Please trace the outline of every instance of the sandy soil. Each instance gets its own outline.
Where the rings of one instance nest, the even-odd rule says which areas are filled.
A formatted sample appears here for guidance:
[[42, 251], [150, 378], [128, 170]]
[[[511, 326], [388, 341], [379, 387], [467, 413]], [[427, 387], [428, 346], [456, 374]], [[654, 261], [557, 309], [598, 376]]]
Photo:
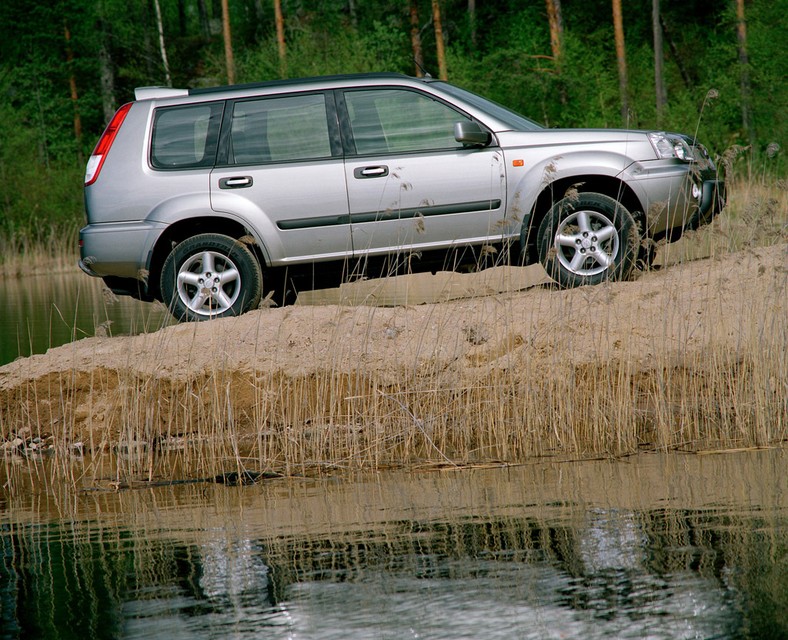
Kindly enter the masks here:
[[[788, 243], [668, 267], [643, 274], [635, 281], [563, 291], [551, 287], [540, 267], [493, 269], [474, 274], [431, 274], [360, 283], [304, 297], [294, 306], [254, 311], [238, 318], [173, 326], [148, 335], [85, 339], [0, 367], [0, 439], [6, 443], [37, 430], [48, 435], [67, 428], [69, 441], [84, 439], [107, 423], [112, 404], [117, 405], [117, 385], [106, 380], [135, 378], [140, 386], [155, 380], [159, 391], [220, 369], [225, 375], [305, 377], [326, 370], [350, 374], [360, 372], [386, 384], [399, 385], [422, 372], [444, 371], [441, 384], [467, 384], [483, 372], [541, 358], [546, 376], [556, 358], [576, 364], [625, 359], [631, 367], [649, 369], [658, 353], [660, 358], [713, 351], [716, 344], [729, 348], [755, 331], [769, 330], [769, 319], [787, 318]], [[788, 393], [785, 379], [774, 382]], [[343, 304], [322, 304], [331, 299]]]

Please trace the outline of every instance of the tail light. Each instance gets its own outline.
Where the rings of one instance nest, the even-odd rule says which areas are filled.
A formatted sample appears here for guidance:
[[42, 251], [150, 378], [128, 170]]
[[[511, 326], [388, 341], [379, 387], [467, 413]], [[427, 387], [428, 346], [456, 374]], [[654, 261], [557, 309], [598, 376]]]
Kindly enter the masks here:
[[98, 177], [105, 159], [116, 136], [128, 112], [133, 103], [127, 103], [119, 108], [100, 138], [87, 163], [85, 178], [85, 186], [93, 184]]

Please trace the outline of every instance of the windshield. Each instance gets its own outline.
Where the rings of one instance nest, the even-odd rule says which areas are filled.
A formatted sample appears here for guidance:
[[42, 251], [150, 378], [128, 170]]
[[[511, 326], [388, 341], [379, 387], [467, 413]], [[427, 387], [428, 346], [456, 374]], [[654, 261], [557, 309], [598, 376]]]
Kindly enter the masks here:
[[487, 113], [505, 124], [515, 131], [531, 131], [543, 129], [543, 126], [495, 102], [466, 90], [444, 82], [437, 82], [441, 90]]

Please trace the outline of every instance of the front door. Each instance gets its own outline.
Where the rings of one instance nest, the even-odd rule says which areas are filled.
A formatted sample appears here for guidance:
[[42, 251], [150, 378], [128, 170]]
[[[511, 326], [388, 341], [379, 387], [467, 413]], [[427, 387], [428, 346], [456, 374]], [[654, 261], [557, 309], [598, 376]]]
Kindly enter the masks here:
[[454, 139], [454, 124], [470, 117], [427, 94], [405, 88], [379, 88], [345, 90], [339, 100], [349, 131], [350, 145], [346, 144], [345, 172], [347, 183], [354, 256], [359, 257], [395, 253], [406, 253], [500, 240], [503, 229], [505, 181], [502, 155], [497, 147], [466, 148]]

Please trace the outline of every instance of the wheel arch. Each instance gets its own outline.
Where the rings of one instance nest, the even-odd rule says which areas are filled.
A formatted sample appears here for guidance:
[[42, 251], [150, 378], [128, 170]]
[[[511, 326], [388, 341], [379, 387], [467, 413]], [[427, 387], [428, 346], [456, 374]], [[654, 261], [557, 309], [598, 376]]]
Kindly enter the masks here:
[[527, 223], [522, 230], [526, 232], [521, 234], [521, 249], [532, 263], [536, 257], [537, 232], [542, 221], [554, 204], [564, 198], [573, 188], [580, 192], [596, 192], [610, 197], [622, 203], [632, 216], [641, 235], [646, 228], [646, 216], [643, 206], [635, 192], [623, 181], [613, 176], [588, 174], [582, 175], [565, 176], [557, 179], [544, 187], [535, 200], [530, 212]]
[[159, 280], [164, 263], [167, 257], [176, 245], [193, 236], [208, 233], [222, 234], [237, 240], [242, 240], [250, 249], [255, 256], [262, 268], [268, 264], [265, 251], [258, 238], [242, 223], [233, 219], [216, 216], [200, 216], [181, 219], [169, 225], [156, 241], [151, 251], [148, 263], [148, 294], [160, 300], [161, 293]]

